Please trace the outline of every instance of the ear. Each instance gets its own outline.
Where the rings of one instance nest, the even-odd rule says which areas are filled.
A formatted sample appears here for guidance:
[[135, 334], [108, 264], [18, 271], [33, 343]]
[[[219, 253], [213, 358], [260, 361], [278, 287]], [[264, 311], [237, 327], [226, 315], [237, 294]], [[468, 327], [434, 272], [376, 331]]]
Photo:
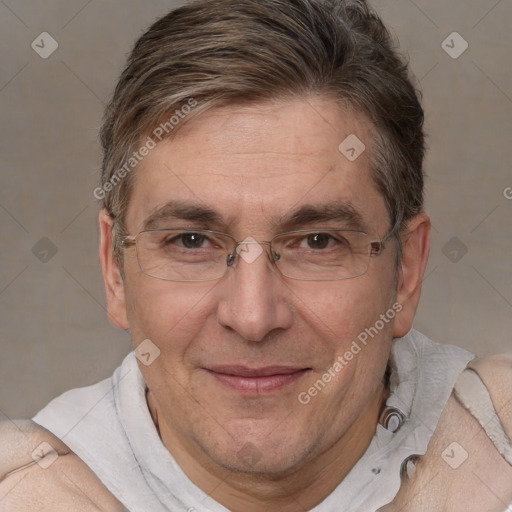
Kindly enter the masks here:
[[99, 214], [99, 223], [101, 239], [100, 244], [100, 253], [99, 253], [102, 269], [107, 301], [109, 321], [117, 327], [124, 330], [128, 329], [129, 325], [126, 312], [126, 305], [124, 283], [120, 271], [119, 266], [114, 256], [113, 245], [113, 220], [106, 210], [102, 209]]
[[425, 214], [419, 214], [408, 222], [406, 231], [402, 238], [402, 260], [399, 272], [399, 277], [396, 302], [402, 305], [402, 309], [395, 318], [393, 337], [403, 337], [410, 331], [419, 302], [423, 278], [427, 263], [430, 249], [430, 218]]

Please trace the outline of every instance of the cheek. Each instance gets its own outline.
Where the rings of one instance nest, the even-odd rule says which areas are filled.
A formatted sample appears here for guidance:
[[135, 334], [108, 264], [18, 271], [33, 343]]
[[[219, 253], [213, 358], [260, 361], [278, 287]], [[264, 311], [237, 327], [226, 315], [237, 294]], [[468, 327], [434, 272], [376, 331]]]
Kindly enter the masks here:
[[157, 345], [162, 353], [184, 353], [205, 324], [205, 320], [211, 313], [212, 307], [209, 296], [212, 285], [197, 284], [183, 284], [159, 280], [151, 277], [139, 274], [129, 279], [126, 286], [127, 292], [127, 313], [134, 346], [147, 338]]
[[302, 307], [301, 314], [320, 342], [319, 353], [329, 354], [329, 358], [322, 357], [323, 364], [304, 385], [298, 400], [302, 405], [299, 411], [305, 417], [318, 419], [315, 423], [320, 432], [324, 424], [332, 425], [331, 434], [335, 437], [354, 420], [379, 386], [387, 364], [391, 342], [393, 319], [396, 313], [392, 307], [394, 292], [389, 283], [381, 283], [362, 277], [357, 280], [341, 282], [326, 286], [314, 293], [302, 294], [303, 301], [309, 307]]
[[[318, 334], [321, 339], [329, 340], [337, 354], [345, 350], [358, 335], [375, 324], [378, 320], [392, 305], [395, 293], [390, 282], [379, 282], [366, 275], [355, 279], [336, 282], [327, 282], [314, 288], [308, 283], [294, 290], [297, 311], [306, 323]], [[390, 320], [381, 330], [387, 333], [392, 323]]]

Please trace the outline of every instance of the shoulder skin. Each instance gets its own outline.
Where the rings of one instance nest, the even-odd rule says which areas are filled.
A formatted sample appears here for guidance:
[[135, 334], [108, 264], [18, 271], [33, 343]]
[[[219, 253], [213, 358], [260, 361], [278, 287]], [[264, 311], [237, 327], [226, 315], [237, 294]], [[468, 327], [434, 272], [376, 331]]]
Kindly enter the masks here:
[[504, 428], [509, 438], [512, 439], [512, 352], [509, 353], [491, 356], [472, 361], [469, 366], [477, 372], [489, 391], [492, 401]]
[[[409, 478], [405, 477], [401, 489], [393, 502], [381, 509], [381, 512], [422, 512], [428, 510], [443, 512], [504, 512], [512, 501], [512, 468], [501, 455], [478, 422], [456, 399], [452, 394], [428, 447], [427, 453], [422, 457], [416, 467], [416, 472]], [[488, 389], [495, 409], [509, 437], [512, 438], [512, 355], [508, 354], [476, 359], [468, 365], [477, 372]]]
[[27, 512], [36, 510], [47, 512], [72, 511], [83, 512], [87, 511], [122, 512], [126, 510], [107, 489], [83, 461], [70, 451], [68, 447], [47, 430], [29, 420], [0, 422], [0, 511], [5, 512]]

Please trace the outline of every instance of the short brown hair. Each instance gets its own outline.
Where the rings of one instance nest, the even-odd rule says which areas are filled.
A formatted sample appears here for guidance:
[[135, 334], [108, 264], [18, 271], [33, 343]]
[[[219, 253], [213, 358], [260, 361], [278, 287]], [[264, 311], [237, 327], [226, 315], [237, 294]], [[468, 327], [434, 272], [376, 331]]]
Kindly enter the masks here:
[[[314, 95], [327, 95], [364, 114], [372, 123], [376, 134], [371, 156], [373, 180], [385, 199], [392, 225], [401, 225], [423, 210], [423, 162], [424, 154], [423, 113], [417, 93], [408, 76], [406, 63], [397, 51], [389, 33], [376, 13], [362, 0], [199, 0], [174, 10], [154, 23], [136, 43], [106, 111], [101, 137], [104, 154], [101, 181], [104, 192], [103, 205], [116, 220], [118, 230], [123, 231], [124, 215], [128, 204], [133, 177], [131, 172], [114, 184], [115, 173], [149, 134], [175, 111], [193, 100], [197, 106], [186, 118], [185, 122], [210, 108]], [[184, 122], [166, 134], [170, 138]]]

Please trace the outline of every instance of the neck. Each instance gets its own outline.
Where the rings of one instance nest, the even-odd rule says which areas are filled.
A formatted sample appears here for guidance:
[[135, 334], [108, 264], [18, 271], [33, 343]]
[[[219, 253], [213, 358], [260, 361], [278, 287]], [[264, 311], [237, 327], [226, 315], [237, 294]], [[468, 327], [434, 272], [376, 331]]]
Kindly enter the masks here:
[[381, 408], [387, 397], [387, 391], [384, 386], [380, 386], [361, 414], [343, 435], [329, 449], [312, 460], [305, 461], [291, 472], [279, 477], [244, 473], [235, 473], [217, 465], [178, 434], [174, 429], [161, 419], [158, 425], [158, 409], [152, 394], [148, 393], [148, 405], [163, 442], [192, 482], [200, 488], [213, 499], [233, 512], [259, 512], [263, 510], [278, 510], [282, 512], [301, 512], [312, 508], [320, 503], [336, 488], [366, 451], [375, 433]]

